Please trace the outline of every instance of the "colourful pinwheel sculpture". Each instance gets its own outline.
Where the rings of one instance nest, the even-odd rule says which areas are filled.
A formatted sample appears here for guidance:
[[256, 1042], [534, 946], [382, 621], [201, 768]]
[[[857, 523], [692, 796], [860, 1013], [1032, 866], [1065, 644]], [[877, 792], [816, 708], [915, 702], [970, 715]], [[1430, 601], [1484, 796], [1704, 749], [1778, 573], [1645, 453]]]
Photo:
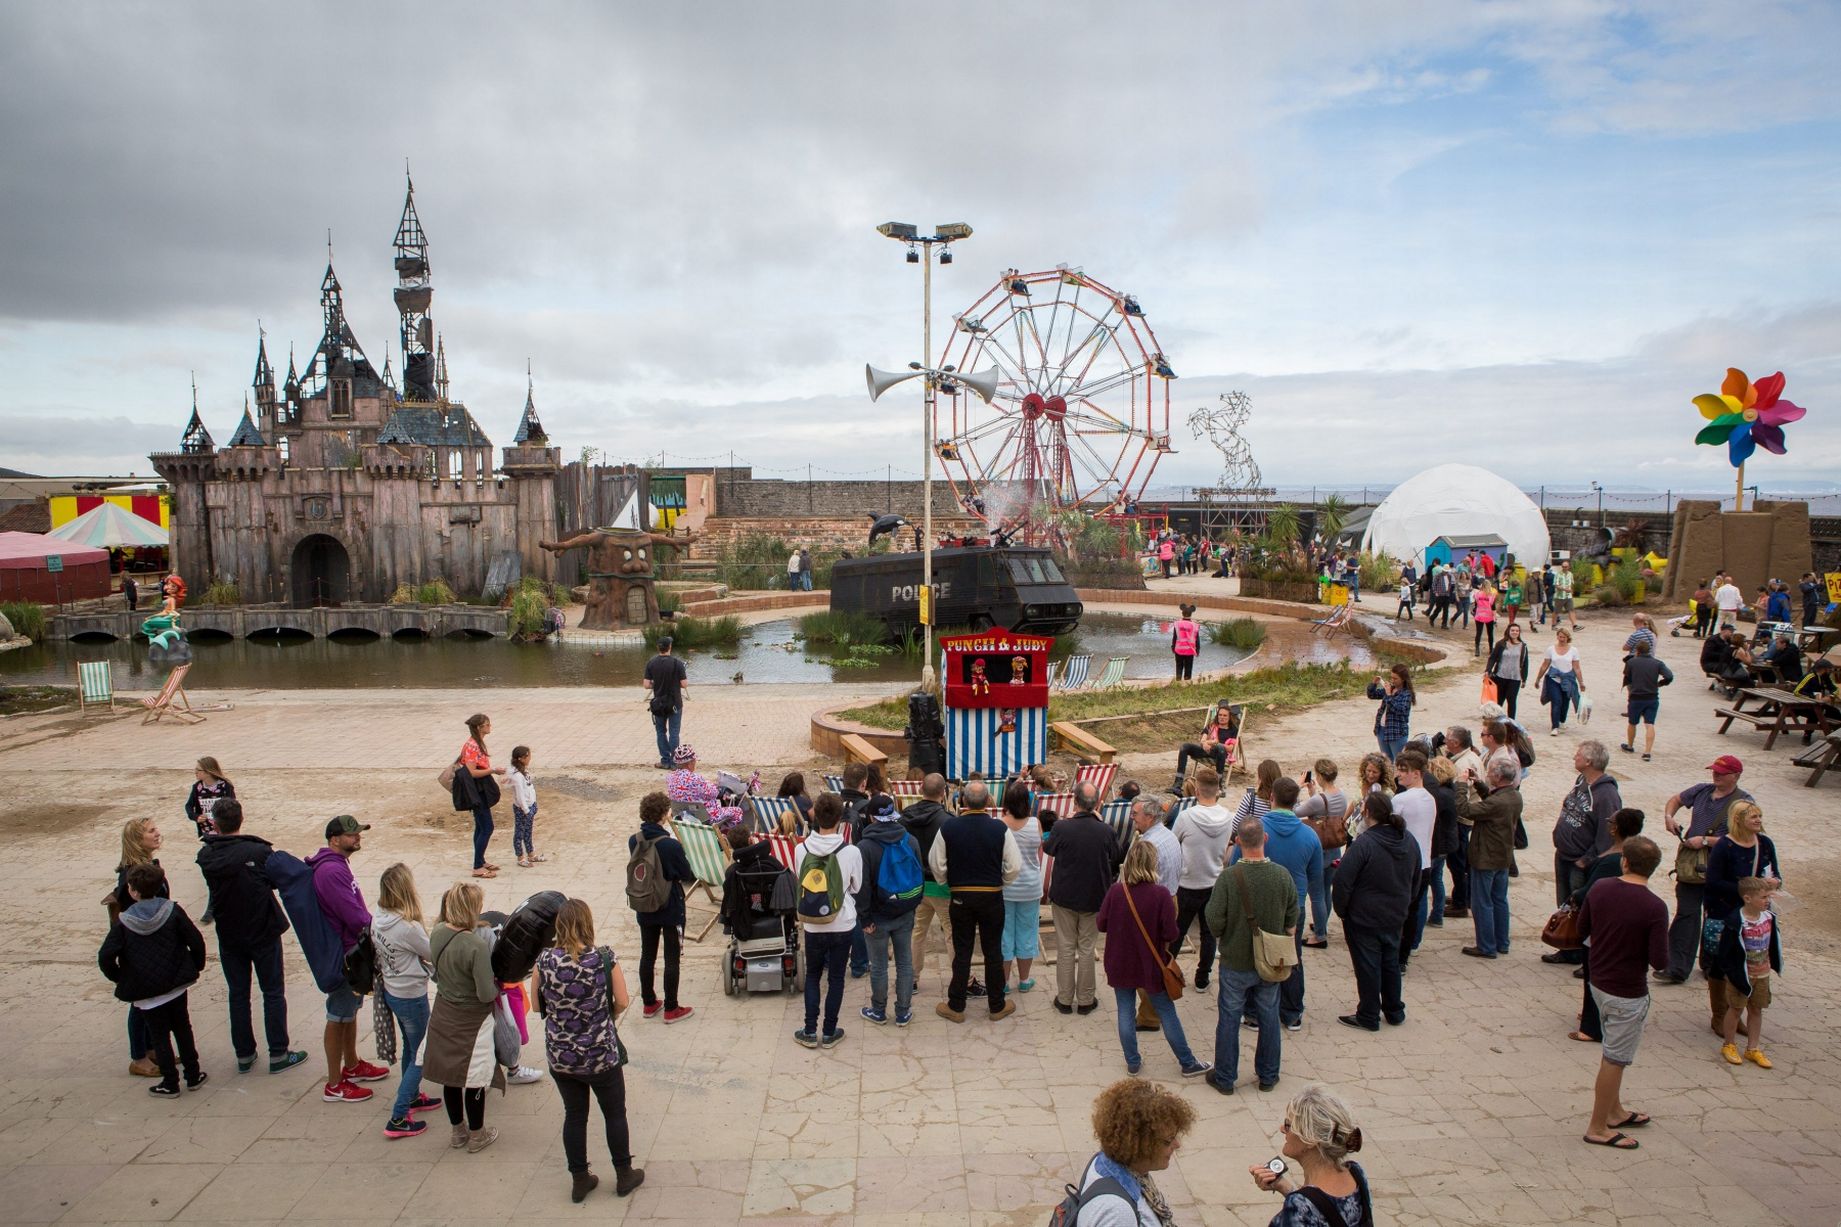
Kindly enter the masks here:
[[1743, 465], [1759, 445], [1780, 456], [1787, 452], [1783, 425], [1801, 419], [1807, 410], [1780, 397], [1786, 381], [1781, 371], [1754, 384], [1739, 369], [1730, 367], [1719, 394], [1701, 394], [1692, 400], [1709, 423], [1696, 436], [1696, 444], [1709, 445], [1727, 444], [1731, 464], [1739, 470], [1738, 483], [1742, 511]]

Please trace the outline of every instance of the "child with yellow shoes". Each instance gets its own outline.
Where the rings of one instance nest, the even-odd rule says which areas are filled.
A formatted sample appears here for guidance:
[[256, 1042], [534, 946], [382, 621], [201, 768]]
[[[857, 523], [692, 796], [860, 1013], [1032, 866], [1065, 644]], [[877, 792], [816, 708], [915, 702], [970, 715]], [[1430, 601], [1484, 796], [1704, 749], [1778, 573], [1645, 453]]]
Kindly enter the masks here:
[[[1727, 1006], [1724, 1017], [1724, 1044], [1720, 1052], [1725, 1062], [1737, 1066], [1748, 1060], [1768, 1070], [1773, 1065], [1760, 1048], [1762, 1014], [1771, 1001], [1771, 980], [1782, 968], [1779, 925], [1769, 906], [1775, 887], [1772, 880], [1759, 877], [1744, 877], [1737, 883], [1742, 905], [1722, 929], [1715, 969], [1724, 984]], [[1737, 1042], [1741, 1012], [1744, 1016], [1746, 1047], [1742, 1055]]]

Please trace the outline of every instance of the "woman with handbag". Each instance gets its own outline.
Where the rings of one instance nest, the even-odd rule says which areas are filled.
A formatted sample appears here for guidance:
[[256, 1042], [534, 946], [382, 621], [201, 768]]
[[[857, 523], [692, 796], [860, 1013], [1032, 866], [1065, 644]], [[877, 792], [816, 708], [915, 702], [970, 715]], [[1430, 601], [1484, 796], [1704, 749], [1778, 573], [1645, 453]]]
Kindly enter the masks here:
[[504, 1093], [507, 1081], [495, 1051], [493, 1010], [499, 991], [491, 969], [489, 947], [479, 932], [484, 894], [478, 884], [463, 882], [452, 885], [442, 897], [439, 920], [430, 940], [436, 995], [426, 1034], [423, 1076], [443, 1086], [446, 1112], [452, 1128], [451, 1147], [477, 1153], [493, 1144], [499, 1132], [484, 1125], [486, 1087], [494, 1086]]
[[494, 831], [492, 809], [501, 795], [495, 777], [506, 774], [506, 768], [491, 766], [484, 739], [491, 731], [491, 721], [485, 714], [479, 713], [467, 718], [466, 725], [469, 735], [460, 752], [455, 780], [457, 789], [466, 791], [474, 821], [474, 862], [472, 876], [476, 878], [496, 878], [499, 866], [485, 860], [485, 852]]
[[1528, 676], [1528, 650], [1522, 638], [1521, 624], [1510, 622], [1501, 641], [1491, 649], [1486, 668], [1486, 677], [1494, 684], [1496, 702], [1501, 704], [1508, 718], [1515, 719], [1519, 692]]
[[590, 1093], [601, 1108], [609, 1152], [616, 1169], [615, 1195], [624, 1197], [643, 1184], [644, 1170], [633, 1167], [625, 1105], [624, 1067], [627, 1059], [617, 1032], [617, 1019], [629, 1006], [630, 996], [623, 970], [610, 947], [596, 946], [593, 915], [586, 901], [571, 898], [560, 907], [555, 922], [555, 945], [540, 954], [536, 965], [538, 1008], [543, 1017], [551, 1075], [564, 1104], [563, 1145], [572, 1181], [572, 1201], [579, 1203], [600, 1183], [587, 1165], [586, 1132]]
[[1110, 886], [1096, 919], [1098, 931], [1111, 934], [1106, 944], [1104, 964], [1108, 984], [1114, 989], [1120, 1041], [1128, 1073], [1136, 1075], [1142, 1066], [1136, 1038], [1137, 993], [1143, 990], [1156, 1011], [1164, 1034], [1186, 1078], [1208, 1075], [1213, 1066], [1197, 1059], [1188, 1045], [1173, 999], [1185, 987], [1181, 970], [1166, 954], [1177, 935], [1175, 906], [1172, 895], [1159, 882], [1157, 849], [1147, 840], [1135, 842], [1126, 857], [1119, 881]]

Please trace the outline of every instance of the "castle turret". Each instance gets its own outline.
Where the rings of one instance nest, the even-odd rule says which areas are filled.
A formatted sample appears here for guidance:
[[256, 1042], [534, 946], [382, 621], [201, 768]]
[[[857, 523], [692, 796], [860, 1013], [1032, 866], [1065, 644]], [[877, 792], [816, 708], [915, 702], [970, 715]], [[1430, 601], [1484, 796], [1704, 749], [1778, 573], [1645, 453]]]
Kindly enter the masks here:
[[266, 353], [265, 334], [259, 327], [258, 355], [252, 386], [255, 394], [256, 416], [262, 432], [272, 435], [277, 427], [277, 391], [275, 374]]
[[207, 517], [205, 483], [216, 479], [216, 447], [198, 409], [195, 379], [192, 390], [192, 413], [177, 451], [152, 454], [149, 460], [171, 489], [169, 532], [170, 566], [200, 589], [215, 576]]
[[433, 322], [430, 313], [432, 290], [427, 240], [415, 208], [413, 182], [409, 179], [405, 201], [394, 243], [395, 253], [394, 266], [399, 280], [393, 297], [399, 312], [404, 363], [403, 399], [410, 402], [433, 401], [438, 395]]

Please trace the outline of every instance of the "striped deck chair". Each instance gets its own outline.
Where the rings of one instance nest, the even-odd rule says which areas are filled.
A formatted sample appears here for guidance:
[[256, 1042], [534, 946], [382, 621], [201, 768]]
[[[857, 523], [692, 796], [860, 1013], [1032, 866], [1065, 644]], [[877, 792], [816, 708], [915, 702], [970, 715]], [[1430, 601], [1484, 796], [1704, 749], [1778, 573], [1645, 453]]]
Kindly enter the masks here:
[[1053, 661], [1049, 661], [1047, 667], [1047, 673], [1043, 684], [1052, 690], [1055, 682], [1057, 670], [1057, 663]]
[[1178, 815], [1197, 804], [1196, 798], [1192, 796], [1187, 796], [1178, 799], [1170, 806], [1165, 816], [1165, 826], [1172, 826]]
[[696, 802], [672, 802], [672, 817], [674, 821], [683, 818], [705, 825], [711, 825], [711, 815], [704, 804]]
[[1052, 814], [1058, 819], [1072, 816], [1076, 812], [1075, 795], [1071, 792], [1060, 792], [1056, 793], [1037, 793], [1034, 798], [1037, 813], [1045, 811]]
[[1117, 657], [1109, 659], [1101, 675], [1086, 688], [1092, 690], [1109, 690], [1118, 686], [1122, 683], [1125, 668], [1129, 661], [1129, 657]]
[[1069, 657], [1064, 664], [1058, 681], [1054, 684], [1053, 689], [1060, 692], [1071, 692], [1085, 688], [1091, 664], [1091, 656], [1087, 654], [1080, 654]]
[[903, 808], [912, 801], [920, 799], [922, 795], [922, 780], [892, 780], [887, 783], [888, 794]]
[[1347, 624], [1353, 609], [1353, 604], [1349, 603], [1335, 607], [1329, 615], [1322, 619], [1314, 620], [1310, 623], [1313, 634], [1323, 631], [1332, 638], [1340, 631], [1347, 631]]
[[752, 811], [750, 831], [759, 834], [770, 834], [779, 831], [782, 817], [790, 813], [796, 822], [801, 817], [796, 800], [789, 798], [774, 798], [756, 796], [747, 798], [745, 803]]
[[826, 790], [835, 794], [841, 794], [844, 788], [842, 775], [826, 773], [822, 775]]
[[143, 719], [143, 725], [156, 722], [168, 715], [183, 723], [192, 724], [204, 722], [205, 716], [192, 711], [182, 683], [192, 666], [189, 662], [173, 668], [162, 689], [156, 697], [140, 700], [147, 711]]
[[[694, 886], [685, 894], [688, 908], [692, 891], [700, 888], [712, 904], [720, 905], [719, 891], [723, 884], [729, 859], [727, 844], [722, 835], [711, 826], [685, 817], [673, 823], [675, 836], [683, 847], [696, 878]], [[699, 906], [698, 911], [707, 911], [708, 918], [693, 936], [687, 923], [686, 934], [689, 940], [701, 942], [720, 917], [717, 908], [704, 909]]]
[[78, 662], [77, 667], [80, 703], [80, 714], [86, 715], [90, 706], [99, 706], [106, 704], [112, 713], [116, 710], [113, 692], [111, 667], [108, 661]]
[[1128, 800], [1115, 800], [1103, 806], [1099, 816], [1110, 827], [1122, 846], [1128, 844], [1133, 833], [1130, 817], [1132, 802]]
[[764, 836], [769, 845], [774, 859], [788, 870], [797, 873], [799, 860], [802, 852], [803, 839], [776, 832]]
[[1118, 768], [1116, 764], [1089, 764], [1077, 767], [1075, 778], [1077, 783], [1089, 783], [1093, 785], [1101, 802], [1106, 800]]

